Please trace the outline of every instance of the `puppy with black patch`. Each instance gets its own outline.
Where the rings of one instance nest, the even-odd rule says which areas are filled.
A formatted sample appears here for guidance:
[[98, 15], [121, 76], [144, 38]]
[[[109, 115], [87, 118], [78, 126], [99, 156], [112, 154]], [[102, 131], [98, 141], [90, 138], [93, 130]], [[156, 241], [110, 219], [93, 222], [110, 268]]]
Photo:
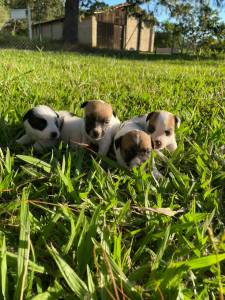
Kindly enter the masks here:
[[145, 115], [131, 119], [129, 122], [139, 124], [145, 132], [150, 133], [153, 144], [153, 148], [159, 150], [166, 149], [172, 152], [176, 150], [177, 146], [175, 131], [179, 127], [181, 122], [180, 118], [167, 111], [160, 110], [162, 111], [155, 111]]
[[80, 107], [85, 109], [84, 118], [75, 117], [65, 117], [61, 131], [61, 138], [63, 142], [69, 143], [72, 145], [78, 143], [92, 145], [92, 144], [98, 147], [98, 153], [104, 155], [108, 153], [111, 144], [114, 136], [116, 132], [120, 125], [120, 121], [116, 116], [113, 110], [111, 105], [101, 100], [92, 100], [84, 102]]
[[138, 124], [126, 122], [124, 122], [116, 134], [114, 138], [114, 150], [116, 157], [117, 161], [120, 166], [130, 169], [140, 166], [142, 164], [149, 158], [152, 148], [151, 138], [150, 135], [143, 131]]
[[25, 130], [25, 134], [15, 142], [22, 145], [33, 145], [34, 149], [38, 151], [42, 151], [45, 148], [53, 147], [57, 142], [59, 138], [60, 134], [60, 128], [61, 120], [59, 114], [46, 105], [40, 105], [31, 109], [25, 114], [23, 118], [23, 122]]

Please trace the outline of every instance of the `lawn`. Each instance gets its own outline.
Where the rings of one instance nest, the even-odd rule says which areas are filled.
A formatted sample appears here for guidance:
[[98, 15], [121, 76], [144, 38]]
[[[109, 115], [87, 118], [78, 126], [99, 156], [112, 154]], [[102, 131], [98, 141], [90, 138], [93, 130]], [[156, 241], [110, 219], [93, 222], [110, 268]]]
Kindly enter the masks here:
[[[222, 299], [225, 291], [225, 155], [223, 147], [225, 143], [225, 62], [221, 60], [187, 60], [132, 56], [128, 58], [106, 57], [96, 54], [60, 53], [7, 50], [0, 50], [0, 123], [1, 127], [0, 144], [0, 250], [0, 299], [97, 299], [122, 299]], [[22, 132], [21, 119], [26, 110], [37, 104], [47, 104], [56, 109], [66, 109], [81, 115], [80, 103], [88, 99], [103, 99], [111, 103], [121, 120], [158, 109], [168, 110], [178, 115], [182, 122], [177, 134], [178, 148], [173, 155], [166, 154], [169, 160], [163, 163], [156, 157], [157, 164], [164, 176], [157, 183], [150, 174], [151, 160], [142, 167], [129, 172], [118, 168], [110, 161], [90, 154], [81, 149], [73, 152], [61, 145], [52, 152], [38, 155], [28, 148], [22, 148], [15, 145], [15, 140]], [[160, 208], [169, 208], [173, 211], [182, 210], [174, 216], [167, 216]]]

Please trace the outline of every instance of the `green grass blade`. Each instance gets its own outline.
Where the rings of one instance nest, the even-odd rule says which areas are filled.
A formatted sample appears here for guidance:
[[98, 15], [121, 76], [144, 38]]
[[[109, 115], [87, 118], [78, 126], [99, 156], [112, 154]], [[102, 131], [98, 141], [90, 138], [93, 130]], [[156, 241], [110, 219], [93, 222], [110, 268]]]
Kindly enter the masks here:
[[0, 245], [1, 249], [0, 250], [0, 269], [1, 267], [0, 275], [1, 283], [0, 281], [1, 290], [1, 294], [2, 294], [0, 298], [2, 298], [5, 300], [8, 298], [8, 286], [7, 269], [7, 257], [6, 252], [7, 254], [6, 246], [5, 235], [2, 233], [1, 232], [0, 239]]
[[84, 216], [84, 210], [81, 211], [77, 220], [76, 224], [75, 226], [75, 221], [74, 221], [72, 212], [71, 211], [68, 207], [64, 207], [63, 205], [62, 209], [63, 213], [69, 218], [71, 226], [70, 235], [69, 239], [67, 243], [63, 248], [64, 255], [65, 254], [67, 254], [71, 248], [75, 239], [79, 232], [79, 227], [80, 229], [82, 222], [83, 224]]
[[88, 289], [86, 285], [80, 278], [72, 268], [68, 265], [64, 259], [62, 259], [54, 247], [52, 245], [51, 248], [48, 245], [47, 247], [50, 253], [54, 259], [63, 277], [72, 291], [81, 299], [85, 299], [89, 294]]
[[[29, 270], [33, 270], [34, 272], [42, 274], [46, 272], [45, 268], [44, 267], [37, 264], [30, 260], [28, 262], [28, 268]], [[18, 260], [18, 254], [15, 254], [11, 252], [7, 251], [7, 256], [8, 264], [13, 266], [14, 267], [15, 267]]]
[[171, 225], [169, 225], [166, 230], [165, 232], [165, 236], [164, 236], [162, 244], [159, 250], [154, 262], [152, 266], [152, 270], [153, 270], [157, 269], [161, 260], [166, 249], [167, 244], [169, 237], [170, 233]]
[[17, 279], [16, 288], [14, 296], [14, 300], [20, 299], [21, 300], [24, 298], [24, 292], [26, 287], [26, 283], [28, 267], [29, 260], [30, 244], [30, 230], [29, 211], [29, 207], [27, 199], [28, 199], [29, 194], [28, 190], [24, 187], [21, 201], [20, 216], [20, 225], [19, 246], [18, 252], [17, 269]]
[[97, 298], [96, 293], [95, 295], [96, 290], [93, 280], [93, 279], [89, 265], [87, 265], [87, 272], [88, 288], [91, 295], [91, 299], [96, 300], [97, 300]]
[[[199, 269], [212, 266], [213, 265], [224, 260], [225, 260], [225, 253], [221, 254], [213, 255], [210, 255], [203, 257], [190, 260], [186, 262], [185, 261], [185, 265], [189, 267], [189, 268], [193, 270], [198, 269]], [[178, 264], [179, 266], [179, 263]]]
[[57, 299], [55, 294], [51, 294], [50, 292], [43, 292], [45, 293], [41, 293], [37, 295], [30, 299], [33, 300], [55, 300]]
[[40, 168], [45, 171], [45, 172], [50, 173], [51, 169], [51, 165], [37, 158], [31, 156], [23, 155], [16, 155], [16, 157], [23, 161], [24, 161], [36, 167]]
[[80, 237], [80, 239], [78, 245], [77, 254], [79, 265], [79, 270], [82, 275], [86, 271], [86, 267], [87, 263], [90, 266], [92, 258], [91, 255], [93, 247], [92, 237], [93, 238], [95, 238], [97, 231], [98, 220], [99, 220], [101, 213], [101, 208], [102, 207], [98, 206], [95, 211], [90, 221], [90, 224], [85, 226]]

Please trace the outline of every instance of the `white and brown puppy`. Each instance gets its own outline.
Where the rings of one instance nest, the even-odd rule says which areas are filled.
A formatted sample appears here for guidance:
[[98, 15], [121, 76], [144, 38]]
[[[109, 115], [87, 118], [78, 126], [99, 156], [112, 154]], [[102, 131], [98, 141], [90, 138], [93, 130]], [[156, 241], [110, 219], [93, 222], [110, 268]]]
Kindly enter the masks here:
[[98, 153], [104, 155], [108, 153], [111, 144], [114, 136], [116, 132], [120, 125], [120, 121], [119, 120], [114, 113], [111, 105], [101, 100], [92, 100], [84, 102], [80, 107], [85, 109], [84, 118], [75, 117], [65, 117], [63, 125], [61, 129], [61, 138], [64, 142], [73, 144], [73, 142], [78, 143], [82, 143], [90, 145], [93, 144], [98, 146]]
[[153, 144], [153, 149], [161, 150], [165, 148], [170, 151], [176, 150], [177, 146], [176, 138], [175, 133], [176, 128], [179, 128], [181, 122], [179, 118], [171, 113], [166, 111], [155, 111], [145, 115], [138, 117], [134, 118], [129, 121], [139, 124], [143, 129], [143, 130], [150, 134]]
[[59, 138], [60, 134], [60, 125], [61, 121], [58, 113], [53, 110], [49, 107], [45, 105], [40, 105], [31, 109], [25, 114], [23, 118], [23, 122], [25, 130], [25, 134], [20, 138], [16, 142], [23, 145], [29, 145], [29, 144], [34, 146], [35, 150], [40, 151], [44, 150], [42, 148], [50, 147], [54, 146], [57, 142]]
[[123, 167], [131, 169], [131, 168], [140, 166], [143, 163], [149, 158], [152, 148], [151, 138], [150, 135], [143, 131], [138, 124], [124, 122], [116, 134], [114, 138], [114, 150], [116, 157], [118, 163]]

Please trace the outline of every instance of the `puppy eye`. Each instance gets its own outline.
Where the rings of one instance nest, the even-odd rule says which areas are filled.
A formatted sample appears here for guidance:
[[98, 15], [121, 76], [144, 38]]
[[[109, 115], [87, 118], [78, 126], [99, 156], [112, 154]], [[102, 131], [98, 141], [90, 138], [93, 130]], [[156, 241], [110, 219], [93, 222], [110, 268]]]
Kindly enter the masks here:
[[170, 136], [171, 135], [171, 131], [169, 130], [165, 130], [165, 132], [166, 136]]
[[104, 122], [105, 124], [109, 124], [110, 122], [110, 120], [105, 120]]
[[148, 129], [149, 133], [153, 133], [155, 131], [155, 127], [153, 125], [149, 125]]

